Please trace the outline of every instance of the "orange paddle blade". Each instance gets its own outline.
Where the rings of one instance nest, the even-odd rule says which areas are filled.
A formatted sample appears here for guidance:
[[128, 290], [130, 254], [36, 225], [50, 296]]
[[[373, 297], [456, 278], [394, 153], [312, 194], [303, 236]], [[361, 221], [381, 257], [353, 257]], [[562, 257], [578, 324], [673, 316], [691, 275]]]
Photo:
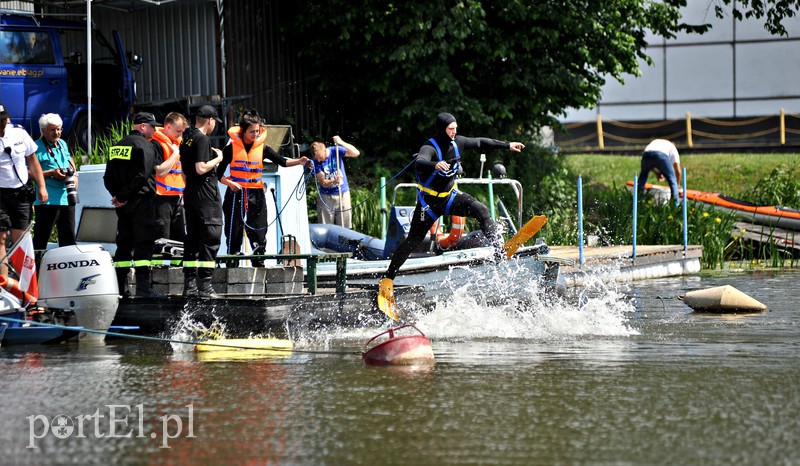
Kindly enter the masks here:
[[506, 252], [506, 258], [510, 259], [522, 245], [536, 234], [547, 222], [547, 217], [543, 215], [535, 216], [524, 225], [520, 229], [514, 236], [507, 241], [503, 247]]

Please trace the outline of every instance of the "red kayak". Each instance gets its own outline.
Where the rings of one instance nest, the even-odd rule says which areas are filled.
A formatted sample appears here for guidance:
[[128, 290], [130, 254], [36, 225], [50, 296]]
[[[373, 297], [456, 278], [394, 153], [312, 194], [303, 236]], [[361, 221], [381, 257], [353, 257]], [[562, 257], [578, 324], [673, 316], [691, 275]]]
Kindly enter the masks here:
[[[789, 230], [800, 231], [800, 211], [782, 206], [760, 206], [720, 194], [687, 189], [686, 196], [689, 200], [705, 203], [722, 210], [732, 212], [742, 219], [757, 224], [777, 227]], [[663, 190], [669, 192], [669, 187], [647, 183], [644, 188], [648, 190], [652, 189]], [[627, 185], [632, 188], [634, 183], [628, 180]]]

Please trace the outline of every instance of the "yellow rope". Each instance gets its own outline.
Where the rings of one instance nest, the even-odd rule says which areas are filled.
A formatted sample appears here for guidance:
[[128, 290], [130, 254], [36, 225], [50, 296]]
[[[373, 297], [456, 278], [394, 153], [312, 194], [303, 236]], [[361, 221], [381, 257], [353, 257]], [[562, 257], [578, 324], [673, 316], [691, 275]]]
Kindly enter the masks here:
[[576, 122], [574, 123], [570, 123], [563, 126], [567, 129], [571, 129], [578, 128], [585, 125], [592, 123], [594, 122]]
[[677, 122], [679, 120], [666, 120], [661, 122], [647, 123], [640, 124], [628, 123], [612, 120], [603, 120], [604, 124], [608, 124], [624, 128], [635, 129], [649, 129], [661, 127], [665, 126], [669, 124]]
[[763, 131], [752, 133], [733, 135], [722, 135], [710, 133], [694, 130], [693, 134], [713, 139], [728, 140], [738, 140], [758, 137], [777, 132], [779, 128], [771, 128]]
[[699, 117], [695, 117], [696, 120], [711, 124], [722, 126], [744, 126], [759, 123], [764, 121], [772, 117], [770, 116], [766, 117], [759, 117], [748, 120], [740, 121], [725, 121]]
[[[650, 137], [642, 139], [632, 138], [628, 138], [614, 135], [604, 132], [604, 135], [609, 138], [617, 141], [629, 143], [645, 144], [651, 142], [654, 138]], [[663, 136], [658, 136], [661, 138], [671, 140], [675, 139], [686, 134], [685, 129], [680, 131], [669, 135]]]
[[796, 134], [800, 134], [800, 130], [790, 129], [792, 128], [787, 128], [784, 130], [788, 133]]

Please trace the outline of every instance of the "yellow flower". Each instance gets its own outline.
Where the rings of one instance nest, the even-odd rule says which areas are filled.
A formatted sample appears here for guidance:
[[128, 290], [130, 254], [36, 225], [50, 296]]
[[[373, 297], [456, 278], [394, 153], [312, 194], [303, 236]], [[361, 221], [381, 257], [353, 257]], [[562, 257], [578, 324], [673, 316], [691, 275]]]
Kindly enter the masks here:
[[721, 218], [717, 217], [714, 219], [716, 223], [721, 223]]
[[671, 215], [670, 214], [667, 218], [667, 220], [673, 220], [673, 216]]
[[702, 217], [704, 217], [704, 218], [709, 216], [708, 212], [703, 212]]

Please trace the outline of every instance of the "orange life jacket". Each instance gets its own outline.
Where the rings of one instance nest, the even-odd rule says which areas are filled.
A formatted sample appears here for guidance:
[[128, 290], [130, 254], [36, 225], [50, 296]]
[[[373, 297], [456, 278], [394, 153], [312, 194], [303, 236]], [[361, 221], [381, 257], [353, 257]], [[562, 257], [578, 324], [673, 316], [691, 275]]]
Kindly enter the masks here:
[[[157, 195], [166, 196], [178, 196], [182, 195], [185, 187], [185, 181], [182, 172], [182, 167], [179, 159], [167, 174], [162, 177], [156, 175], [156, 189]], [[151, 139], [156, 141], [161, 146], [165, 160], [172, 154], [172, 149], [171, 144], [180, 144], [182, 138], [179, 138], [178, 141], [171, 141], [170, 138], [161, 132], [162, 128], [158, 128]]]
[[245, 188], [254, 188], [263, 189], [262, 173], [263, 171], [263, 154], [264, 146], [267, 136], [266, 131], [262, 131], [260, 135], [254, 142], [249, 152], [245, 150], [243, 141], [241, 137], [239, 126], [233, 126], [227, 131], [233, 148], [232, 159], [230, 166], [230, 174], [229, 178]]

